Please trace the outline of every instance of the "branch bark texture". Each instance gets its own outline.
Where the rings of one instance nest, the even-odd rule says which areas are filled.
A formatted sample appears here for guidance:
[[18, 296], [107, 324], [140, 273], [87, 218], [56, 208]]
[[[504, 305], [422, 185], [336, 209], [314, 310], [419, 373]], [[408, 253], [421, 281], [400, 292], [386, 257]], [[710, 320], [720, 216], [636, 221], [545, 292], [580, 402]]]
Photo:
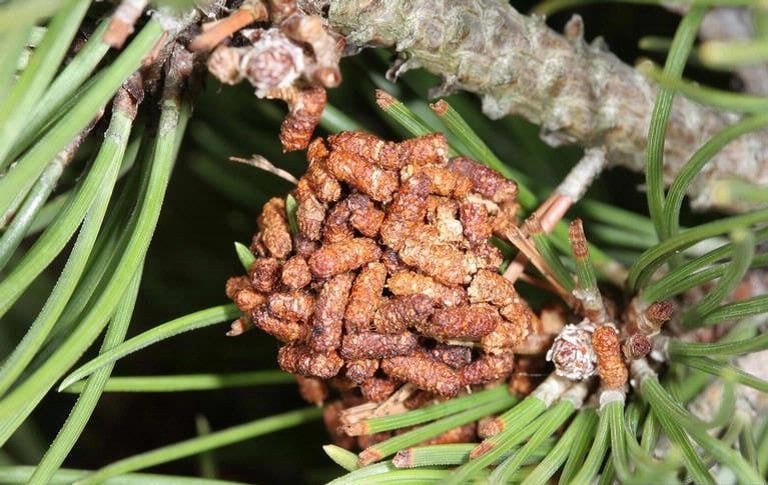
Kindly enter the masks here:
[[[511, 114], [520, 115], [542, 127], [542, 139], [552, 145], [577, 143], [587, 147], [604, 146], [610, 163], [643, 172], [648, 128], [657, 88], [644, 76], [609, 52], [601, 42], [584, 43], [582, 19], [574, 17], [562, 35], [547, 27], [542, 19], [521, 15], [504, 0], [346, 0], [318, 1], [304, 0], [308, 9], [329, 6], [327, 17], [331, 26], [347, 37], [348, 43], [357, 46], [391, 46], [407, 58], [401, 69], [422, 68], [443, 77], [446, 88], [458, 88], [481, 95], [484, 114], [495, 119]], [[732, 142], [707, 165], [689, 189], [692, 206], [699, 209], [711, 208], [709, 184], [724, 178], [741, 178], [757, 184], [768, 185], [768, 132], [746, 135]], [[670, 183], [693, 152], [708, 138], [736, 120], [738, 116], [704, 107], [679, 96], [674, 103], [665, 149], [665, 182]], [[731, 206], [723, 209], [735, 211], [746, 208]]]

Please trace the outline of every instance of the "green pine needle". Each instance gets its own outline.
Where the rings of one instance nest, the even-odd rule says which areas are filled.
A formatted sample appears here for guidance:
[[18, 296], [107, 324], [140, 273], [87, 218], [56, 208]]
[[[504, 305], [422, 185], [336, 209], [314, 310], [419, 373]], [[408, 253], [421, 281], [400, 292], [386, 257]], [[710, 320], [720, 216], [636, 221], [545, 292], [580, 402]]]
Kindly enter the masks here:
[[713, 325], [731, 320], [736, 320], [768, 312], [768, 295], [761, 295], [721, 306], [711, 311], [703, 320], [703, 325]]
[[742, 229], [735, 229], [731, 234], [731, 240], [734, 246], [732, 261], [724, 269], [719, 279], [713, 288], [693, 306], [689, 308], [683, 316], [683, 324], [689, 327], [701, 326], [701, 319], [713, 310], [729, 295], [743, 279], [753, 260], [755, 248], [755, 237], [750, 231]]
[[364, 427], [367, 434], [380, 432], [403, 428], [432, 421], [476, 407], [500, 400], [512, 399], [506, 386], [503, 385], [466, 395], [428, 406], [403, 413], [386, 416], [370, 418], [364, 421]]
[[[102, 484], [107, 485], [145, 485], [149, 484], [158, 485], [245, 485], [241, 482], [195, 478], [163, 474], [129, 473], [106, 479]], [[0, 466], [0, 482], [4, 484], [27, 484], [35, 469], [31, 466]], [[56, 471], [48, 483], [52, 485], [69, 485], [78, 480], [89, 475], [91, 471], [85, 470], [65, 469], [61, 468]]]
[[649, 76], [667, 88], [672, 89], [690, 99], [706, 105], [726, 110], [747, 113], [764, 113], [768, 108], [768, 97], [741, 93], [737, 93], [704, 86], [691, 82], [665, 76], [659, 68], [649, 61], [643, 61], [637, 67], [640, 71]]
[[416, 114], [406, 105], [391, 94], [379, 88], [376, 93], [376, 99], [377, 103], [384, 113], [390, 117], [394, 122], [402, 127], [412, 136], [421, 136], [429, 134], [433, 131], [425, 121]]
[[60, 384], [58, 390], [61, 391], [91, 374], [101, 367], [148, 346], [179, 334], [231, 320], [240, 316], [240, 310], [233, 304], [225, 304], [192, 313], [159, 325], [126, 341], [93, 359], [69, 374]]
[[[559, 483], [564, 484], [570, 483], [573, 478], [585, 462], [585, 459], [590, 451], [592, 442], [595, 438], [598, 427], [599, 418], [597, 412], [594, 408], [587, 408], [580, 413], [563, 436], [558, 444], [563, 443], [563, 457], [564, 465], [560, 476]], [[573, 426], [572, 436], [574, 440], [570, 443], [564, 439]], [[581, 421], [578, 419], [583, 416]]]
[[[4, 443], [49, 390], [90, 346], [101, 332], [120, 300], [132, 277], [146, 255], [151, 235], [155, 229], [177, 152], [177, 146], [183, 133], [189, 113], [188, 105], [177, 98], [165, 100], [160, 119], [160, 129], [154, 151], [146, 175], [146, 187], [133, 232], [129, 236], [126, 249], [120, 256], [120, 260], [98, 300], [94, 302], [76, 329], [68, 335], [65, 342], [52, 356], [0, 402], [0, 443]], [[146, 37], [152, 39], [154, 35], [151, 29], [142, 32], [149, 32]], [[131, 46], [137, 45], [135, 38]]]
[[726, 341], [714, 343], [695, 343], [674, 339], [669, 342], [667, 350], [672, 358], [681, 357], [703, 357], [726, 356], [736, 356], [768, 349], [768, 334], [752, 338], [734, 341]]
[[[663, 213], [665, 205], [664, 184], [663, 180], [664, 146], [669, 118], [671, 113], [674, 96], [674, 90], [662, 87], [657, 96], [651, 118], [646, 154], [646, 165], [645, 169], [649, 212], [656, 228], [657, 233], [662, 240], [669, 236], [663, 223]], [[701, 22], [707, 9], [696, 4], [685, 15], [679, 25], [668, 54], [664, 69], [664, 75], [673, 79], [679, 78], [686, 63]]]
[[[276, 384], [295, 384], [295, 378], [290, 374], [276, 370], [265, 370], [248, 372], [217, 374], [192, 374], [157, 376], [122, 376], [109, 378], [104, 387], [104, 392], [129, 393], [158, 393], [216, 390], [240, 387], [246, 387]], [[85, 387], [85, 382], [81, 380], [61, 390], [66, 393], [81, 393]]]
[[358, 458], [356, 454], [350, 451], [333, 444], [323, 445], [324, 452], [337, 464], [349, 472], [354, 471], [358, 469]]
[[[97, 404], [113, 368], [113, 363], [101, 368], [88, 378], [85, 388], [60, 431], [39, 463], [28, 483], [32, 484], [47, 484], [64, 461], [78, 439]], [[127, 332], [133, 313], [138, 294], [143, 268], [139, 268], [136, 272], [130, 284], [126, 290], [123, 300], [117, 308], [104, 338], [101, 351], [106, 352], [123, 341]]]
[[290, 229], [292, 234], [297, 234], [299, 230], [297, 219], [296, 212], [298, 208], [298, 204], [295, 198], [290, 193], [286, 197], [285, 206], [286, 214]]
[[355, 484], [366, 483], [380, 475], [385, 475], [391, 478], [390, 474], [396, 472], [397, 468], [389, 461], [385, 461], [364, 467], [359, 468], [347, 474], [343, 475], [328, 483], [328, 485], [351, 485]]
[[575, 465], [580, 467], [574, 477], [569, 483], [577, 484], [582, 483], [590, 483], [596, 477], [603, 462], [609, 447], [610, 439], [610, 428], [609, 421], [604, 416], [600, 416], [595, 435], [588, 453], [582, 462], [575, 463]]
[[510, 407], [516, 402], [516, 398], [508, 395], [487, 403], [479, 405], [459, 413], [446, 417], [383, 441], [372, 446], [363, 451], [360, 456], [362, 461], [364, 457], [378, 461], [391, 455], [405, 448], [415, 445], [438, 435], [453, 428], [475, 421], [483, 417]]
[[[111, 190], [104, 192], [108, 188], [114, 187], [119, 169], [125, 153], [132, 124], [132, 120], [117, 110], [107, 132], [108, 135], [87, 175], [53, 222], [0, 284], [0, 315], [3, 315], [30, 284], [54, 259], [63, 249], [97, 199], [100, 193], [104, 194], [98, 199], [99, 209], [104, 209], [111, 195]], [[135, 146], [131, 153], [135, 156], [140, 139], [135, 138], [133, 142]]]
[[734, 68], [745, 65], [749, 65], [762, 62], [768, 61], [768, 40], [762, 39], [755, 40], [709, 41], [703, 44], [699, 49], [699, 57], [705, 65], [718, 68]]
[[75, 485], [94, 485], [112, 477], [147, 468], [204, 452], [210, 450], [237, 443], [273, 432], [300, 425], [318, 419], [322, 414], [322, 409], [312, 407], [276, 415], [235, 426], [226, 429], [176, 443], [119, 460], [76, 481]]
[[51, 21], [40, 44], [36, 47], [28, 65], [23, 72], [0, 108], [0, 169], [4, 169], [11, 161], [8, 157], [22, 131], [25, 127], [30, 113], [45, 92], [56, 73], [90, 5], [90, 0], [67, 0], [66, 6], [60, 9]]
[[[4, 394], [42, 346], [73, 293], [84, 271], [102, 224], [117, 176], [121, 158], [125, 152], [127, 157], [136, 157], [141, 136], [136, 137], [131, 143], [131, 147], [126, 152], [126, 147], [132, 121], [116, 109], [105, 141], [85, 181], [67, 209], [49, 230], [52, 238], [56, 237], [58, 232], [56, 228], [62, 227], [67, 221], [73, 224], [72, 231], [79, 222], [78, 214], [71, 216], [71, 211], [77, 212], [77, 205], [86, 205], [87, 213], [81, 229], [60, 278], [39, 315], [32, 324], [22, 340], [5, 360], [0, 368], [0, 395]], [[9, 281], [19, 281], [13, 278], [24, 265], [24, 261], [32, 261], [36, 254], [36, 249], [44, 250], [47, 243], [38, 243], [27, 255], [27, 259], [17, 264], [13, 273], [1, 284], [0, 288], [5, 288]]]
[[247, 272], [251, 265], [255, 260], [256, 258], [247, 246], [239, 242], [234, 243], [236, 253], [241, 264]]
[[686, 191], [695, 178], [709, 161], [728, 144], [740, 136], [752, 132], [760, 130], [768, 126], [768, 112], [749, 117], [727, 127], [706, 141], [690, 158], [680, 170], [669, 188], [663, 210], [663, 225], [665, 237], [673, 236], [678, 233], [680, 212]]
[[550, 436], [568, 419], [575, 410], [574, 403], [569, 400], [561, 400], [550, 409], [546, 414], [546, 421], [535, 431], [524, 445], [511, 456], [498, 465], [490, 475], [489, 480], [489, 484], [500, 484], [507, 483], [516, 472], [525, 464], [528, 459], [545, 441]]
[[708, 238], [726, 233], [734, 229], [746, 227], [751, 225], [768, 221], [768, 208], [752, 212], [720, 219], [685, 230], [653, 247], [641, 254], [630, 269], [627, 283], [630, 289], [635, 291], [647, 285], [655, 270], [676, 254], [698, 242]]
[[20, 158], [16, 164], [0, 181], [0, 215], [7, 216], [20, 202], [19, 198], [26, 194], [44, 169], [45, 165], [88, 125], [98, 111], [114, 94], [121, 85], [140, 65], [142, 59], [153, 47], [162, 34], [162, 29], [158, 22], [150, 21], [117, 58], [83, 96], [35, 145]]
[[726, 381], [730, 381], [745, 385], [764, 393], [768, 393], [768, 381], [759, 378], [747, 373], [731, 364], [714, 360], [707, 357], [697, 357], [679, 356], [678, 362], [704, 372], [720, 377]]
[[502, 162], [456, 110], [446, 100], [441, 100], [430, 106], [446, 126], [451, 134], [457, 138], [468, 150], [467, 154], [487, 166], [494, 169], [508, 178], [516, 181], [518, 188], [518, 200], [523, 207], [528, 210], [534, 210], [536, 202], [536, 197], [527, 187], [520, 182], [521, 177], [519, 173]]
[[[520, 444], [540, 428], [543, 424], [549, 420], [549, 414], [546, 410], [546, 403], [535, 397], [529, 397], [517, 406], [503, 415], [506, 419], [502, 431], [480, 443], [477, 447], [482, 447], [483, 453], [475, 457], [465, 464], [452, 471], [445, 485], [465, 483], [478, 475], [482, 470], [496, 461], [514, 446]], [[516, 419], [509, 419], [514, 412]], [[518, 413], [514, 411], [520, 407]]]

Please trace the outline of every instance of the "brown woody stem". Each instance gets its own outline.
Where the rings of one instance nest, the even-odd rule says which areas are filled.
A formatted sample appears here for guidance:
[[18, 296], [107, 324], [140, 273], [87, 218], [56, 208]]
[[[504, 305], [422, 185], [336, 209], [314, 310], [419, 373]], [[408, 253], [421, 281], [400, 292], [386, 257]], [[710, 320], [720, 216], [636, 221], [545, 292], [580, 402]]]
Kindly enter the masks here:
[[[302, 7], [316, 10], [329, 4], [328, 19], [332, 27], [347, 36], [348, 44], [393, 47], [408, 58], [398, 71], [421, 67], [444, 78], [444, 90], [456, 88], [476, 93], [482, 97], [484, 113], [494, 119], [511, 114], [520, 115], [542, 126], [542, 139], [553, 145], [578, 143], [586, 147], [605, 146], [609, 163], [642, 172], [644, 166], [644, 152], [653, 103], [658, 90], [648, 79], [607, 51], [600, 42], [585, 44], [581, 19], [575, 16], [565, 29], [565, 36], [553, 31], [539, 18], [522, 15], [506, 2], [491, 0], [419, 1], [304, 0]], [[763, 132], [743, 136], [726, 146], [687, 190], [693, 206], [699, 209], [711, 208], [710, 185], [715, 181], [731, 177], [749, 180], [759, 184], [768, 184], [768, 136]], [[679, 96], [674, 103], [665, 148], [664, 180], [669, 184], [698, 146], [736, 119], [735, 115], [707, 108]]]

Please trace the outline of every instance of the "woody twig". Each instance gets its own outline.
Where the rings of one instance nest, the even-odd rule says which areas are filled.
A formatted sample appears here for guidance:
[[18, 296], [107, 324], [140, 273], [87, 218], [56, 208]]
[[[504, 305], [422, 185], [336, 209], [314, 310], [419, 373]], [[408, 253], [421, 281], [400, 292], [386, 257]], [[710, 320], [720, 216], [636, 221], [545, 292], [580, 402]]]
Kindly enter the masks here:
[[[398, 72], [421, 67], [444, 78], [443, 92], [459, 88], [482, 96], [484, 113], [495, 119], [511, 114], [520, 115], [542, 127], [542, 139], [553, 145], [579, 143], [586, 147], [604, 146], [610, 163], [638, 171], [644, 170], [644, 151], [656, 88], [648, 79], [607, 51], [599, 41], [588, 45], [583, 41], [583, 26], [580, 17], [574, 17], [561, 35], [548, 28], [540, 18], [523, 16], [507, 3], [491, 0], [359, 2], [355, 0], [304, 0], [304, 6], [313, 9], [329, 4], [328, 21], [354, 45], [395, 47], [407, 60], [399, 66]], [[705, 210], [713, 205], [709, 197], [712, 183], [732, 176], [759, 184], [768, 184], [768, 137], [762, 132], [743, 136], [726, 146], [688, 188], [692, 207]], [[665, 148], [664, 180], [670, 183], [696, 148], [736, 119], [735, 115], [704, 107], [678, 96], [674, 102]], [[739, 210], [734, 205], [724, 209]]]

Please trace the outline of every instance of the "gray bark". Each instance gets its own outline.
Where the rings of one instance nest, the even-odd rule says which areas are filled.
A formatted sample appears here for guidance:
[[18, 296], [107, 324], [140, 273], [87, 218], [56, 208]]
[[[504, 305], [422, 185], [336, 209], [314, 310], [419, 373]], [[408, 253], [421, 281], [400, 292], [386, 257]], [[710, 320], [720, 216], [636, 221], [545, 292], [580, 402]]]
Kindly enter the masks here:
[[[304, 0], [303, 7], [316, 10], [328, 5], [328, 22], [354, 46], [377, 46], [392, 47], [407, 59], [400, 69], [423, 68], [442, 77], [445, 89], [463, 89], [481, 96], [484, 114], [494, 119], [509, 115], [519, 115], [541, 126], [541, 137], [551, 145], [577, 143], [585, 147], [605, 146], [610, 164], [643, 172], [648, 129], [657, 89], [647, 78], [609, 52], [601, 41], [585, 44], [581, 19], [575, 16], [562, 35], [547, 27], [542, 19], [521, 15], [504, 0], [341, 0], [321, 1]], [[712, 208], [710, 184], [720, 179], [737, 178], [768, 186], [768, 132], [744, 135], [724, 148], [702, 171], [688, 190], [692, 206], [701, 210]], [[664, 175], [666, 183], [670, 183], [693, 152], [711, 136], [738, 119], [736, 115], [704, 107], [679, 96], [675, 100], [666, 139]], [[732, 211], [746, 210], [743, 206], [720, 207]]]

